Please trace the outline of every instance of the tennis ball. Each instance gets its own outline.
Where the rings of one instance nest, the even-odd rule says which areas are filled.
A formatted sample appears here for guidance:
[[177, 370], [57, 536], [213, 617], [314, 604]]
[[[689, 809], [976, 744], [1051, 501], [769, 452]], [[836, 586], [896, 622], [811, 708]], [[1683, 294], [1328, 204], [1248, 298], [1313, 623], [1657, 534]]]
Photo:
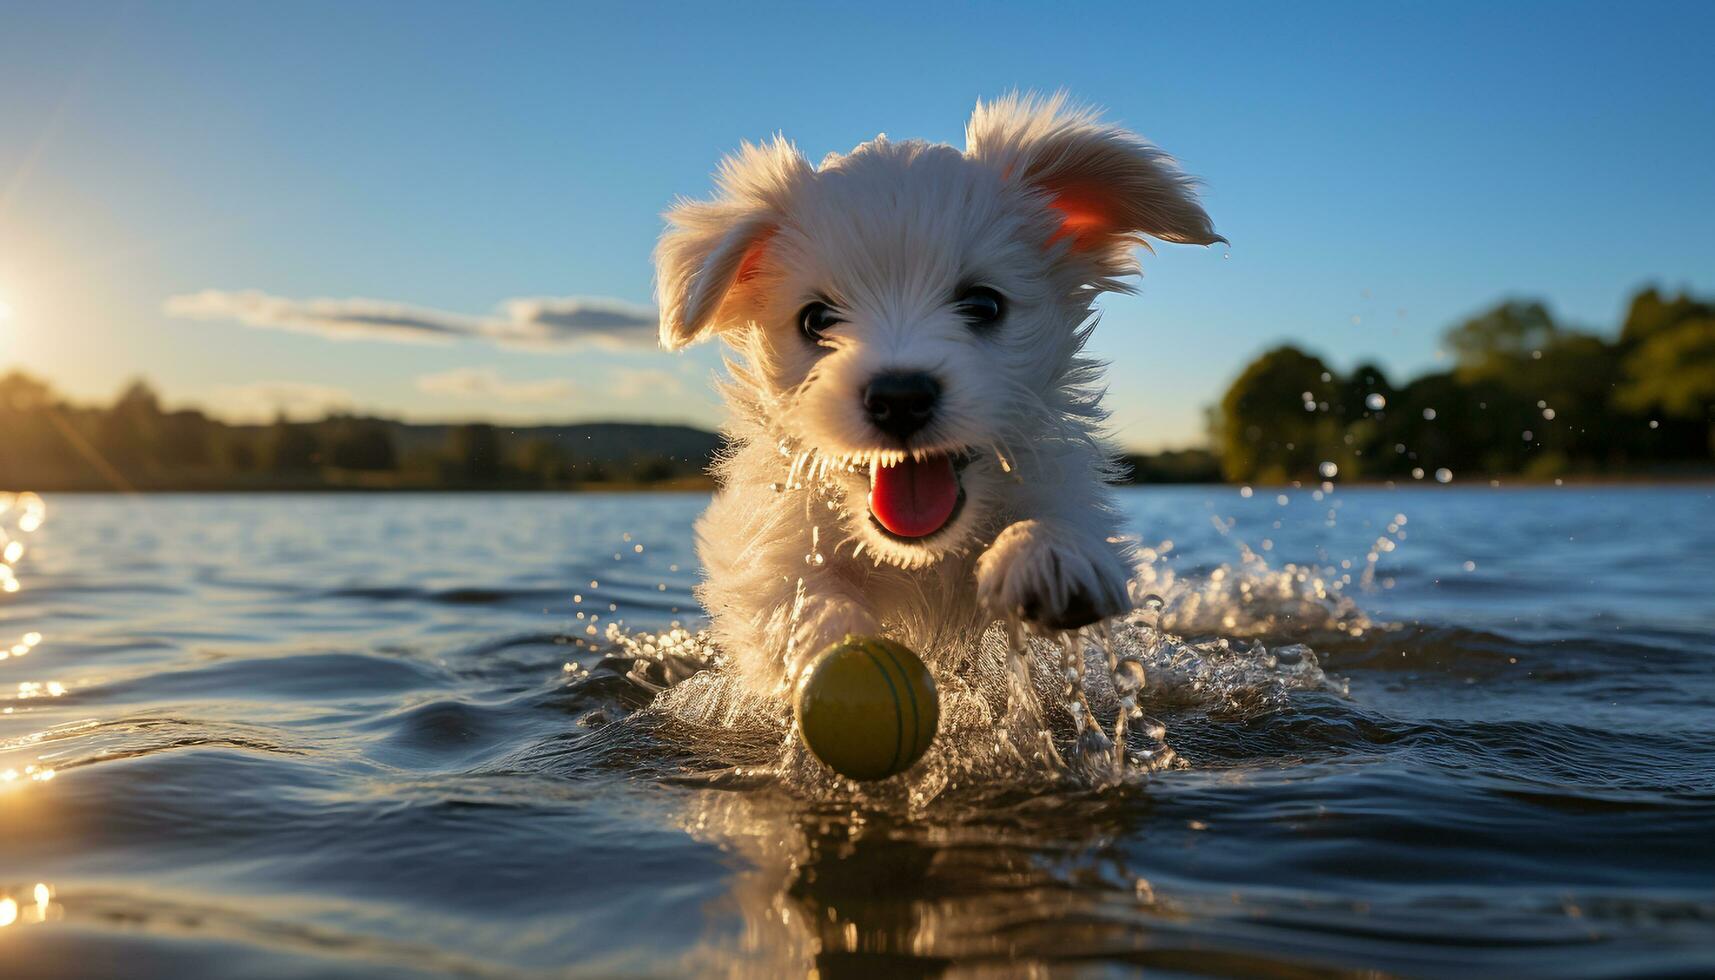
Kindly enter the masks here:
[[801, 738], [814, 755], [834, 770], [854, 780], [880, 780], [907, 770], [924, 754], [936, 734], [940, 710], [933, 678], [919, 657], [903, 645], [881, 637], [848, 635], [819, 654], [802, 676], [794, 703]]

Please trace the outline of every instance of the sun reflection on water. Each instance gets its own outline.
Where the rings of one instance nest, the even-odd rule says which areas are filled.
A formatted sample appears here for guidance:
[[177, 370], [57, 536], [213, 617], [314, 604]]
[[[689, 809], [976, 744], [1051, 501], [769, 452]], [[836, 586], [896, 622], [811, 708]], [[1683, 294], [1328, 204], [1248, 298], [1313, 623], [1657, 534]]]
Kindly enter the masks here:
[[[17, 536], [31, 534], [40, 528], [46, 518], [46, 503], [35, 493], [0, 492], [0, 593], [15, 593], [22, 587], [13, 569], [26, 553], [25, 543]], [[7, 521], [11, 525], [8, 532]]]
[[18, 924], [38, 924], [63, 915], [63, 909], [53, 901], [54, 889], [46, 882], [36, 882], [27, 894], [21, 898], [8, 894], [0, 895], [0, 928]]
[[9, 648], [0, 648], [0, 662], [11, 658], [25, 656], [41, 643], [43, 638], [41, 632], [31, 631], [22, 635], [19, 640]]
[[[38, 531], [46, 520], [46, 503], [35, 493], [0, 492], [0, 593], [16, 593], [22, 588], [15, 569], [29, 551], [22, 537]], [[21, 908], [18, 899], [9, 895], [0, 898], [0, 925], [8, 925], [22, 917], [26, 921], [41, 921], [48, 908], [52, 890], [44, 883], [37, 883], [29, 897], [34, 902]], [[15, 702], [63, 697], [67, 692], [65, 684], [57, 680], [17, 681], [16, 694], [8, 700]], [[13, 766], [0, 769], [0, 787], [15, 786], [27, 782], [47, 782], [55, 777], [55, 769], [49, 766], [28, 764], [20, 768]], [[22, 633], [10, 644], [0, 639], [0, 662], [29, 656], [44, 640], [42, 632], [32, 629]], [[13, 703], [0, 707], [0, 715], [13, 715], [17, 710]]]
[[49, 781], [55, 777], [56, 771], [51, 767], [32, 765], [26, 765], [22, 771], [15, 768], [0, 770], [0, 783], [13, 783], [22, 780], [41, 782]]

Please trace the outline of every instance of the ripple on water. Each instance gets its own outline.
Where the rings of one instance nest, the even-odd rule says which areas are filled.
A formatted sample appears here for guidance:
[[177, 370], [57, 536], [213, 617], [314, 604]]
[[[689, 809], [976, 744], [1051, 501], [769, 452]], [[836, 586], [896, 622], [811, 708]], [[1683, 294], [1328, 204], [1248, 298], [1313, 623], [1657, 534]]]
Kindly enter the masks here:
[[[1023, 688], [1012, 687], [1004, 632], [971, 643], [975, 673], [946, 685], [955, 701], [942, 751], [896, 785], [862, 788], [828, 779], [797, 748], [783, 705], [735, 687], [695, 631], [670, 628], [688, 602], [690, 525], [702, 499], [650, 498], [648, 539], [621, 543], [617, 527], [642, 532], [637, 498], [69, 498], [30, 539], [0, 610], [0, 642], [41, 634], [27, 654], [0, 662], [0, 767], [23, 775], [0, 788], [0, 896], [18, 907], [0, 933], [9, 972], [251, 975], [822, 974], [1034, 968], [1294, 976], [1343, 969], [1450, 974], [1704, 974], [1715, 968], [1715, 858], [1702, 843], [1715, 819], [1711, 605], [1694, 586], [1715, 576], [1715, 510], [1690, 491], [1638, 496], [1342, 492], [1338, 528], [1323, 523], [1327, 508], [1276, 507], [1272, 487], [1250, 498], [1204, 488], [1123, 494], [1138, 524], [1177, 541], [1149, 549], [1136, 596], [1146, 610], [1078, 652], [1032, 643]], [[1141, 694], [1125, 738], [1132, 778], [1113, 781], [1064, 694], [1066, 667], [1080, 668], [1089, 714], [1111, 733], [1120, 696]], [[1552, 524], [1605, 540], [1594, 569]], [[49, 885], [53, 921], [28, 923], [35, 883]], [[16, 699], [18, 682], [59, 682], [65, 694]], [[1218, 494], [1235, 509], [1213, 529], [1203, 499]], [[1364, 593], [1366, 560], [1331, 561], [1376, 551], [1380, 569]], [[1040, 711], [1009, 714], [1009, 698], [1026, 693]]]

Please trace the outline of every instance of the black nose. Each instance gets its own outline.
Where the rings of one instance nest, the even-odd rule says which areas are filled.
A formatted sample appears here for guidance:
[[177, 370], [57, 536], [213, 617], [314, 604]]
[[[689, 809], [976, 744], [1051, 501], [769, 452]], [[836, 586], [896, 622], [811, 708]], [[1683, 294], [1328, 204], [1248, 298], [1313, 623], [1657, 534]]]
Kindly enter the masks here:
[[922, 429], [930, 422], [941, 391], [940, 385], [931, 375], [916, 372], [883, 374], [873, 378], [863, 392], [863, 403], [867, 416], [879, 430], [902, 441]]

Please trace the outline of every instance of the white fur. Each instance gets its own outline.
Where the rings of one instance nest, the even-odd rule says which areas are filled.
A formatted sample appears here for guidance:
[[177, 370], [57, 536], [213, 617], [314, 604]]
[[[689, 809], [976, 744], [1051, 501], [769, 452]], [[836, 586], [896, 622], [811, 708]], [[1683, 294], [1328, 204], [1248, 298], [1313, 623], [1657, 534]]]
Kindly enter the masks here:
[[[1138, 270], [1132, 250], [1146, 237], [1203, 244], [1219, 241], [1185, 178], [1160, 150], [1062, 99], [1016, 96], [978, 105], [967, 130], [967, 149], [881, 137], [813, 166], [783, 139], [744, 148], [721, 164], [715, 200], [676, 203], [656, 253], [662, 341], [670, 349], [716, 334], [730, 344], [731, 451], [716, 468], [722, 488], [698, 525], [698, 548], [708, 576], [699, 591], [719, 646], [762, 684], [790, 680], [807, 656], [847, 633], [891, 632], [919, 650], [939, 649], [1000, 617], [1052, 629], [1083, 610], [1106, 618], [1126, 611], [1129, 561], [1107, 490], [1112, 453], [1100, 438], [1099, 365], [1080, 353], [1094, 323], [1093, 300]], [[914, 542], [886, 535], [869, 520], [867, 467], [951, 449], [975, 454], [960, 476], [966, 503], [950, 525]], [[875, 430], [862, 411], [861, 390], [881, 370], [932, 370], [944, 387], [934, 421], [902, 448]], [[1007, 313], [993, 333], [977, 333], [955, 311], [955, 293], [977, 283], [1004, 295]], [[819, 298], [833, 302], [845, 320], [813, 345], [797, 329], [798, 310]], [[1065, 225], [1065, 207], [1097, 216], [1088, 226]]]

